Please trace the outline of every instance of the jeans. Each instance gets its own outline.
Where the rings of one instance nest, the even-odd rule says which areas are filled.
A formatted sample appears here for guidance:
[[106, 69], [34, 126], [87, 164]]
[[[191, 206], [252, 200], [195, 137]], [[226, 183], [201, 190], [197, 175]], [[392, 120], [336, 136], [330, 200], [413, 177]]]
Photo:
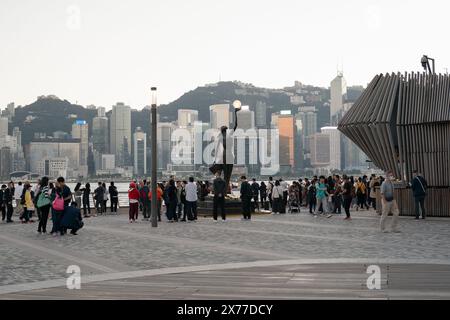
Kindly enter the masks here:
[[116, 197], [111, 197], [110, 206], [111, 204], [111, 212], [117, 212], [118, 202], [118, 198]]
[[416, 218], [419, 219], [420, 215], [420, 210], [422, 214], [422, 216], [423, 220], [424, 219], [426, 218], [425, 207], [424, 202], [425, 204], [425, 198], [423, 197], [416, 197], [414, 198], [415, 202], [415, 210]]
[[192, 221], [197, 219], [197, 202], [195, 201], [186, 201], [185, 207], [186, 205], [186, 210], [187, 219]]
[[247, 220], [250, 220], [251, 218], [251, 198], [249, 197], [245, 197], [242, 199], [243, 213], [243, 218]]
[[324, 213], [328, 213], [328, 198], [326, 197], [322, 197], [324, 198], [316, 198], [316, 208], [315, 213], [316, 215], [318, 211], [321, 205], [322, 205], [323, 214]]
[[59, 232], [63, 233], [63, 231], [61, 227], [61, 223], [63, 216], [64, 211], [57, 211], [52, 209], [52, 219], [53, 225], [51, 233], [55, 233]]

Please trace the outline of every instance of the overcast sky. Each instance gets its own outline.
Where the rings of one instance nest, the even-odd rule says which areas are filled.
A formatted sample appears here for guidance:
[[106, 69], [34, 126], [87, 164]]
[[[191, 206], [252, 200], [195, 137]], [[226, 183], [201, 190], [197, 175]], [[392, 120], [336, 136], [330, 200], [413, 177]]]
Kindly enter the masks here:
[[348, 83], [366, 85], [374, 75], [381, 72], [421, 70], [420, 56], [427, 54], [437, 59], [437, 72], [445, 72], [446, 67], [450, 67], [449, 22], [449, 1], [435, 0], [422, 1], [410, 0], [340, 0], [316, 0], [312, 1], [290, 0], [18, 0], [0, 0], [0, 107], [4, 108], [9, 101], [24, 105], [33, 102], [39, 94], [52, 94], [83, 105], [93, 104], [110, 108], [115, 102], [122, 101], [138, 109], [150, 103], [150, 87], [156, 85], [159, 89], [159, 102], [166, 103], [199, 86], [221, 80], [238, 80], [265, 87], [276, 88], [292, 85], [295, 79], [307, 84], [327, 86], [336, 74], [338, 66], [342, 65]]

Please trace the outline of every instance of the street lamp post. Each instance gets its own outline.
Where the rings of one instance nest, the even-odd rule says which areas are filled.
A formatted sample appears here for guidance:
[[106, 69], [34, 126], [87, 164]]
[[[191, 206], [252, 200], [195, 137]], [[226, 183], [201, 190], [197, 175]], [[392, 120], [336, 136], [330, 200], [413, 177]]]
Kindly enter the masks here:
[[151, 185], [152, 194], [151, 209], [151, 221], [152, 227], [158, 227], [158, 214], [157, 191], [157, 90], [156, 86], [151, 88], [152, 96], [151, 114], [152, 134], [151, 138], [152, 160]]

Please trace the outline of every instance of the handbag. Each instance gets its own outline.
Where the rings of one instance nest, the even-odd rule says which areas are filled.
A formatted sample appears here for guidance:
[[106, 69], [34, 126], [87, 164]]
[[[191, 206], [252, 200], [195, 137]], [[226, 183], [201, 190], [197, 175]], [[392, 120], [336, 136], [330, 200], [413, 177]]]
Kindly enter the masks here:
[[51, 204], [51, 202], [50, 198], [47, 197], [44, 192], [40, 192], [39, 197], [38, 195], [37, 205], [36, 203], [37, 208], [41, 208], [43, 207]]
[[57, 193], [54, 201], [53, 202], [52, 206], [55, 211], [64, 211], [64, 200], [61, 195], [60, 197]]

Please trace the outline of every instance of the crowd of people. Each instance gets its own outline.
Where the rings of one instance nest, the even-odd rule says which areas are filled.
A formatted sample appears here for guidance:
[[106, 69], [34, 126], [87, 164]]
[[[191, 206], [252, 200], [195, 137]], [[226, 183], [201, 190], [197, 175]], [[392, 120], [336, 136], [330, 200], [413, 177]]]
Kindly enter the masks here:
[[[256, 211], [265, 211], [274, 215], [300, 212], [304, 210], [315, 217], [322, 216], [330, 218], [345, 211], [345, 220], [351, 220], [350, 210], [367, 210], [377, 208], [376, 189], [380, 191], [382, 208], [381, 213], [381, 231], [386, 232], [386, 219], [389, 214], [393, 214], [392, 230], [397, 231], [397, 220], [399, 212], [394, 196], [393, 174], [388, 171], [385, 178], [376, 175], [357, 177], [342, 175], [324, 176], [300, 179], [291, 182], [271, 177], [259, 183], [254, 179], [248, 181], [246, 176], [241, 176], [239, 193], [242, 206], [242, 220], [250, 222], [252, 213]], [[54, 235], [65, 235], [69, 229], [74, 236], [83, 225], [83, 218], [105, 214], [107, 210], [107, 203], [110, 202], [110, 213], [117, 214], [119, 198], [119, 192], [113, 181], [108, 186], [102, 181], [94, 189], [88, 184], [77, 183], [73, 192], [66, 184], [64, 178], [60, 177], [54, 182], [50, 182], [48, 177], [44, 177], [33, 185], [28, 182], [9, 183], [0, 187], [0, 205], [3, 222], [12, 223], [13, 213], [18, 214], [21, 223], [34, 223], [36, 217], [38, 221], [38, 233], [47, 233], [48, 218], [51, 218], [53, 225], [50, 233]], [[225, 222], [227, 214], [225, 204], [232, 191], [218, 171], [213, 181], [196, 181], [192, 176], [186, 181], [176, 180], [173, 176], [167, 181], [157, 182], [157, 217], [160, 222], [163, 204], [168, 222], [196, 222], [198, 201], [205, 201], [210, 194], [213, 204], [213, 220], [217, 223], [220, 212], [221, 221]], [[150, 221], [152, 197], [151, 183], [146, 180], [131, 182], [128, 189], [129, 212], [129, 222], [134, 223], [138, 221], [140, 211], [144, 221]], [[426, 195], [427, 181], [415, 170], [411, 186], [416, 205], [416, 219], [426, 218], [424, 202]]]
[[[74, 200], [73, 195], [69, 187], [67, 186], [63, 177], [58, 178], [55, 182], [50, 182], [48, 177], [43, 177], [34, 185], [27, 181], [25, 183], [19, 182], [15, 186], [15, 182], [11, 182], [7, 185], [2, 185], [0, 193], [0, 205], [2, 213], [2, 220], [8, 223], [13, 223], [13, 214], [15, 213], [19, 216], [19, 220], [24, 224], [35, 223], [35, 216], [38, 221], [37, 233], [46, 235], [48, 220], [51, 216], [52, 224], [52, 228], [50, 234], [65, 236], [69, 229], [72, 235], [76, 235], [78, 230], [82, 228], [84, 224], [79, 208]], [[13, 201], [15, 201], [15, 210], [13, 207]]]

